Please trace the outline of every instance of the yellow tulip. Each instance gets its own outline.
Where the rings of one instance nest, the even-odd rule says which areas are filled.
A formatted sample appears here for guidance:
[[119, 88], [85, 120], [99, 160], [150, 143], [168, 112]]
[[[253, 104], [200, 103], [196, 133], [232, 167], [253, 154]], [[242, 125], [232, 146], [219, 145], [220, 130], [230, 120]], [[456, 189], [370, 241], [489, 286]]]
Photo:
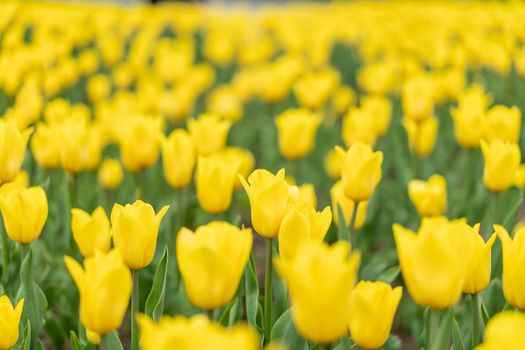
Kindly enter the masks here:
[[72, 216], [71, 223], [71, 227], [74, 239], [81, 253], [85, 257], [90, 257], [94, 255], [95, 250], [99, 250], [102, 252], [106, 252], [109, 250], [111, 241], [110, 228], [110, 222], [103, 208], [99, 206], [95, 209], [91, 215], [83, 210], [74, 207], [71, 211]]
[[132, 279], [130, 271], [123, 262], [119, 250], [115, 249], [105, 254], [95, 250], [94, 256], [84, 259], [84, 268], [75, 260], [69, 256], [64, 257], [65, 263], [78, 289], [80, 297], [80, 320], [85, 328], [99, 335], [103, 335], [119, 328], [127, 311], [132, 287]]
[[463, 221], [448, 222], [444, 217], [423, 218], [418, 234], [397, 224], [393, 226], [395, 240], [401, 269], [408, 291], [416, 303], [423, 306], [439, 309], [451, 307], [459, 300], [465, 281], [466, 266], [465, 261], [470, 261], [472, 253], [465, 249], [464, 238], [459, 233], [469, 228]]
[[512, 350], [519, 349], [522, 344], [525, 344], [525, 334], [522, 329], [525, 329], [525, 316], [523, 313], [512, 311], [504, 311], [492, 317], [489, 321], [485, 329], [484, 338], [484, 342], [476, 347], [475, 350]]
[[218, 87], [209, 94], [207, 100], [207, 110], [210, 112], [215, 113], [232, 122], [235, 122], [242, 118], [244, 113], [244, 107], [241, 99], [233, 87], [226, 85]]
[[332, 218], [332, 212], [328, 206], [321, 212], [317, 212], [312, 205], [304, 203], [293, 209], [285, 216], [281, 224], [279, 232], [279, 254], [284, 259], [293, 259], [302, 244], [312, 240], [322, 242], [330, 226]]
[[138, 172], [152, 165], [157, 161], [160, 151], [158, 136], [163, 130], [163, 119], [158, 116], [137, 115], [129, 118], [121, 125], [122, 129], [118, 135], [122, 161], [126, 169], [132, 172]]
[[240, 229], [226, 222], [214, 221], [206, 225], [198, 227], [194, 233], [185, 227], [178, 232], [176, 249], [178, 264], [189, 300], [198, 307], [206, 309], [214, 309], [225, 305], [232, 299], [237, 289], [252, 248], [252, 234], [250, 229]]
[[[332, 187], [330, 191], [331, 200], [332, 206], [333, 220], [336, 225], [339, 225], [338, 206], [340, 206], [342, 210], [345, 221], [346, 226], [350, 225], [351, 217], [354, 211], [354, 207], [356, 203], [345, 195], [343, 185], [341, 181], [337, 181]], [[358, 230], [363, 226], [366, 216], [368, 201], [361, 201], [357, 203], [358, 207], [356, 217], [354, 223], [353, 229]]]
[[338, 154], [335, 148], [333, 148], [326, 153], [324, 159], [324, 168], [326, 173], [330, 178], [335, 179], [339, 178], [341, 175], [341, 166]]
[[347, 112], [350, 107], [355, 104], [356, 97], [354, 91], [350, 87], [346, 86], [340, 86], [334, 93], [332, 100], [332, 104], [334, 112], [338, 115], [341, 115]]
[[325, 105], [328, 99], [339, 84], [340, 77], [338, 72], [332, 69], [324, 69], [318, 72], [311, 72], [305, 75], [296, 82], [294, 89], [295, 95], [300, 105], [314, 110], [319, 109]]
[[228, 328], [223, 327], [216, 323], [212, 323], [205, 315], [196, 315], [189, 318], [180, 315], [175, 317], [163, 316], [157, 324], [145, 315], [138, 315], [138, 321], [141, 337], [141, 348], [145, 350], [168, 350], [172, 349], [183, 350], [198, 350], [202, 349], [229, 350], [235, 349], [252, 350], [260, 349], [260, 346], [257, 333], [247, 325], [243, 324], [238, 324]]
[[292, 109], [283, 113], [275, 118], [275, 123], [278, 131], [279, 141], [279, 149], [281, 154], [287, 159], [299, 159], [311, 152], [315, 145], [315, 140], [317, 129], [321, 121], [319, 117], [305, 109]]
[[339, 241], [332, 246], [316, 241], [311, 241], [301, 245], [294, 258], [289, 260], [282, 258], [276, 258], [275, 263], [276, 269], [288, 286], [292, 307], [292, 316], [298, 332], [306, 339], [319, 344], [331, 343], [336, 341], [347, 333], [350, 316], [350, 299], [351, 291], [355, 282], [360, 258], [358, 253], [350, 254], [350, 246], [347, 242]]
[[451, 109], [451, 113], [454, 123], [455, 136], [458, 144], [466, 148], [475, 148], [479, 147], [479, 143], [483, 135], [483, 124], [485, 117], [485, 111], [478, 108], [473, 108], [470, 106], [465, 107], [461, 106], [460, 107]]
[[411, 151], [420, 157], [425, 157], [433, 151], [438, 133], [439, 122], [437, 118], [432, 116], [422, 121], [417, 122], [409, 118], [403, 118], [403, 125], [406, 131]]
[[397, 287], [393, 289], [390, 285], [383, 282], [378, 282], [360, 281], [351, 293], [350, 316], [349, 329], [353, 342], [363, 349], [376, 349], [381, 347], [388, 339], [392, 325], [393, 320], [402, 295], [402, 287]]
[[149, 204], [138, 200], [131, 204], [127, 204], [123, 206], [119, 204], [115, 204], [111, 213], [111, 233], [113, 237], [113, 242], [116, 248], [120, 249], [125, 264], [135, 271], [147, 266], [151, 263], [155, 252], [159, 227], [162, 219], [170, 206], [164, 206], [156, 215], [153, 207]]
[[21, 186], [16, 186], [0, 197], [0, 209], [2, 214], [7, 235], [14, 241], [24, 244], [28, 244], [35, 240], [40, 236], [48, 215], [48, 203], [46, 195], [42, 187], [37, 187], [25, 188]]
[[336, 147], [341, 162], [342, 182], [345, 194], [350, 199], [357, 202], [367, 200], [370, 198], [381, 179], [382, 173], [381, 167], [383, 159], [383, 153], [380, 151], [374, 152], [370, 146], [359, 142], [352, 145], [346, 153], [341, 147]]
[[[252, 153], [247, 149], [239, 147], [225, 147], [220, 153], [225, 159], [229, 159], [228, 162], [233, 163], [239, 163], [238, 174], [244, 177], [248, 177], [254, 169], [255, 163], [255, 159]], [[240, 181], [237, 176], [235, 183], [235, 189], [240, 188], [242, 185]]]
[[492, 235], [487, 242], [485, 242], [479, 232], [480, 224], [477, 224], [473, 227], [467, 227], [463, 234], [466, 244], [464, 248], [474, 253], [469, 261], [465, 261], [467, 268], [463, 290], [464, 293], [471, 294], [479, 293], [487, 287], [491, 277], [491, 252], [492, 246], [496, 238], [496, 234]]
[[289, 199], [289, 194], [288, 185], [285, 180], [285, 170], [281, 169], [275, 176], [265, 169], [256, 169], [248, 178], [247, 182], [244, 177], [240, 176], [241, 182], [249, 198], [251, 209], [251, 217], [252, 225], [256, 232], [262, 236], [268, 238], [276, 237], [278, 235], [280, 226], [287, 210]]
[[521, 188], [525, 187], [525, 165], [521, 164], [520, 165], [516, 171], [514, 178], [513, 183], [516, 187]]
[[378, 135], [376, 131], [377, 127], [374, 120], [374, 116], [369, 114], [367, 111], [359, 108], [351, 108], [343, 119], [342, 138], [346, 145], [349, 147], [357, 142], [366, 144], [373, 146], [376, 142]]
[[202, 209], [209, 213], [214, 214], [225, 212], [230, 206], [236, 178], [239, 166], [239, 162], [232, 162], [226, 157], [219, 153], [213, 154], [207, 157], [199, 156], [196, 173], [196, 189], [198, 202]]
[[16, 176], [20, 169], [24, 158], [25, 152], [29, 138], [32, 132], [32, 129], [27, 129], [21, 132], [14, 123], [0, 119], [0, 184], [12, 181]]
[[86, 87], [87, 92], [90, 100], [96, 102], [108, 97], [111, 92], [111, 82], [108, 76], [102, 74], [98, 74], [91, 77], [88, 81]]
[[317, 199], [314, 186], [311, 184], [307, 183], [298, 187], [298, 195], [297, 202], [300, 203], [305, 203], [310, 205], [315, 208], [317, 207]]
[[93, 170], [97, 168], [100, 162], [102, 153], [103, 141], [101, 131], [95, 125], [89, 124], [85, 121], [73, 119], [68, 119], [60, 125], [60, 143], [59, 147], [60, 151], [60, 159], [62, 167], [70, 173], [77, 173], [86, 170]]
[[433, 112], [435, 91], [434, 83], [430, 77], [426, 76], [417, 76], [410, 79], [404, 84], [402, 92], [402, 105], [404, 113], [408, 118], [416, 122], [421, 122], [426, 119], [431, 117]]
[[161, 142], [164, 176], [169, 185], [175, 188], [183, 188], [189, 185], [192, 179], [192, 175], [196, 160], [196, 153], [194, 144], [192, 139], [188, 132], [183, 129], [175, 129], [167, 138], [162, 136]]
[[392, 105], [391, 101], [387, 97], [380, 95], [368, 95], [361, 98], [360, 103], [362, 111], [372, 119], [375, 131], [378, 136], [384, 136], [388, 130], [391, 122], [392, 114]]
[[496, 105], [489, 110], [483, 125], [484, 135], [484, 139], [490, 142], [496, 139], [513, 143], [519, 143], [520, 132], [521, 128], [521, 111], [515, 106], [510, 108], [502, 105]]
[[0, 298], [0, 328], [2, 331], [0, 334], [0, 349], [8, 349], [12, 347], [16, 344], [19, 337], [19, 324], [24, 305], [24, 299], [21, 299], [15, 307], [14, 307], [7, 295], [2, 295]]
[[525, 284], [525, 279], [521, 272], [525, 266], [525, 255], [523, 254], [525, 245], [525, 228], [521, 228], [514, 234], [514, 238], [512, 238], [503, 226], [495, 225], [494, 228], [498, 236], [502, 243], [503, 259], [503, 289], [504, 295], [508, 303], [521, 310], [525, 310], [525, 293], [523, 287]]
[[188, 121], [188, 129], [192, 138], [198, 154], [200, 155], [207, 156], [223, 149], [227, 141], [228, 133], [231, 126], [231, 122], [227, 120], [223, 120], [216, 114], [209, 113], [209, 114], [201, 114], [197, 120], [192, 119]]
[[56, 127], [50, 126], [43, 123], [39, 123], [33, 136], [31, 142], [31, 149], [35, 159], [39, 166], [45, 169], [51, 169], [57, 167], [60, 162], [60, 146], [61, 148], [59, 132]]
[[515, 177], [520, 165], [521, 157], [521, 153], [518, 145], [497, 139], [489, 144], [483, 140], [481, 142], [481, 148], [484, 159], [484, 173], [483, 179], [486, 187], [492, 191], [497, 192], [505, 191], [513, 185]]
[[98, 180], [101, 185], [106, 189], [111, 190], [118, 188], [121, 184], [123, 180], [123, 172], [122, 167], [119, 161], [115, 159], [105, 159], [101, 164], [98, 173]]
[[434, 216], [443, 214], [445, 212], [447, 204], [447, 192], [446, 181], [444, 177], [435, 173], [427, 181], [417, 180], [411, 180], [408, 184], [408, 191], [409, 197], [412, 202], [421, 216]]

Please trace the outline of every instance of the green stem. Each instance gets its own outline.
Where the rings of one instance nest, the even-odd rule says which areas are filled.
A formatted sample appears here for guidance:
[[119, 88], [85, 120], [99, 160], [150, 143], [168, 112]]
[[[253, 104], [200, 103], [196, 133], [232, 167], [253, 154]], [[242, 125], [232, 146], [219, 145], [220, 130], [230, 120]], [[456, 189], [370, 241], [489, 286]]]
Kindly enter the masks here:
[[23, 244], [21, 242], [20, 246], [21, 250], [21, 262], [22, 264], [27, 254], [28, 249], [29, 245]]
[[493, 194], [494, 200], [493, 198], [494, 203], [493, 214], [493, 224], [495, 224], [499, 223], [499, 211], [501, 194], [498, 192], [494, 192]]
[[134, 269], [132, 273], [133, 277], [133, 287], [131, 301], [131, 350], [138, 350], [139, 346], [138, 331], [136, 321], [136, 317], [139, 311], [139, 271]]
[[7, 234], [4, 228], [2, 219], [0, 218], [0, 232], [2, 248], [2, 279], [1, 279], [4, 290], [9, 279], [9, 244]]
[[471, 295], [472, 308], [472, 348], [474, 348], [479, 344], [480, 340], [480, 298], [478, 294], [477, 293]]
[[439, 310], [435, 309], [428, 309], [427, 330], [427, 344], [426, 349], [431, 349], [434, 344], [436, 338], [439, 322]]
[[102, 337], [101, 335], [100, 343], [98, 347], [101, 350], [109, 350], [109, 347], [107, 339], [107, 335], [103, 335]]
[[144, 186], [145, 174], [145, 170], [139, 170], [135, 175], [134, 177], [135, 181], [135, 200], [139, 200], [144, 198]]
[[208, 309], [207, 312], [208, 318], [212, 321], [214, 321], [214, 309]]
[[354, 204], [350, 220], [349, 228], [348, 229], [351, 246], [354, 247], [354, 245], [356, 241], [356, 237], [354, 237], [356, 232], [354, 229], [358, 211], [358, 209], [360, 202], [354, 202]]
[[272, 269], [273, 247], [273, 238], [268, 238], [266, 244], [266, 260], [265, 283], [264, 313], [264, 332], [265, 337], [264, 342], [269, 343], [270, 339], [272, 323]]

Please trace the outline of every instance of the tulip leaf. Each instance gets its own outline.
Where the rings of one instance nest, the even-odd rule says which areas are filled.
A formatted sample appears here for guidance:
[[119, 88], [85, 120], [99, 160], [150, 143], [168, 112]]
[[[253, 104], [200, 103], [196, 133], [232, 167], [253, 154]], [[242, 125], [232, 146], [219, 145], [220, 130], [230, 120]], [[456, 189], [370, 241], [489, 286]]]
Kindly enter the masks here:
[[19, 348], [21, 350], [30, 350], [31, 342], [31, 324], [29, 320], [27, 320], [27, 322], [23, 332], [22, 341], [22, 342]]
[[104, 341], [108, 350], [124, 350], [124, 349], [120, 341], [119, 335], [118, 335], [117, 331], [113, 331], [104, 336]]
[[433, 343], [430, 348], [430, 350], [440, 350], [449, 348], [451, 332], [452, 324], [452, 310], [447, 310], [443, 318], [441, 319], [439, 328], [435, 339]]
[[452, 328], [452, 329], [453, 350], [465, 350], [464, 342], [463, 341], [460, 328], [458, 323], [456, 319], [454, 318], [453, 317]]
[[166, 283], [168, 262], [168, 250], [167, 246], [165, 246], [163, 255], [157, 267], [154, 278], [151, 290], [147, 298], [145, 306], [145, 314], [150, 317], [154, 320], [157, 321], [163, 313], [166, 287]]
[[63, 328], [62, 324], [55, 318], [50, 314], [45, 323], [44, 327], [47, 334], [52, 341], [56, 348], [59, 349], [63, 348], [63, 346], [66, 340], [67, 335]]
[[376, 280], [381, 281], [390, 284], [399, 276], [400, 271], [400, 267], [398, 266], [393, 266], [382, 272]]
[[522, 208], [523, 198], [523, 191], [513, 188], [505, 193], [507, 196], [503, 199], [506, 199], [502, 206], [503, 212], [507, 214], [503, 217], [501, 222], [503, 226], [510, 230], [514, 227], [519, 210]]
[[262, 329], [259, 325], [257, 321], [259, 288], [257, 278], [255, 260], [252, 252], [250, 255], [249, 262], [246, 267], [245, 272], [245, 302], [246, 314], [248, 322], [252, 327], [256, 327], [262, 334]]
[[352, 342], [350, 338], [351, 337], [345, 336], [339, 341], [338, 345], [333, 348], [333, 350], [347, 350], [351, 349], [352, 345]]
[[236, 305], [237, 305], [239, 301], [238, 297], [235, 297], [234, 299], [230, 301], [224, 309], [218, 321], [221, 324], [228, 327], [232, 311], [235, 315], [236, 311]]
[[23, 261], [20, 272], [20, 277], [21, 283], [17, 295], [17, 300], [24, 299], [23, 317], [27, 317], [31, 323], [31, 348], [36, 349], [39, 338], [40, 331], [44, 324], [44, 313], [47, 308], [47, 300], [44, 293], [33, 279], [32, 268], [33, 254], [30, 246], [28, 252]]
[[341, 205], [337, 204], [338, 225], [338, 236], [339, 240], [344, 240], [348, 242], [350, 242], [351, 237], [350, 236], [349, 228], [347, 227], [343, 212]]
[[484, 324], [486, 325], [490, 319], [490, 317], [486, 307], [482, 298], [481, 303], [481, 313], [483, 321]]
[[289, 308], [279, 317], [273, 326], [271, 332], [271, 341], [280, 340], [287, 345], [289, 350], [304, 349], [306, 341], [300, 337], [295, 328], [292, 321], [292, 317], [291, 308]]
[[70, 341], [72, 350], [83, 350], [84, 348], [81, 344], [75, 332], [71, 330], [70, 335]]

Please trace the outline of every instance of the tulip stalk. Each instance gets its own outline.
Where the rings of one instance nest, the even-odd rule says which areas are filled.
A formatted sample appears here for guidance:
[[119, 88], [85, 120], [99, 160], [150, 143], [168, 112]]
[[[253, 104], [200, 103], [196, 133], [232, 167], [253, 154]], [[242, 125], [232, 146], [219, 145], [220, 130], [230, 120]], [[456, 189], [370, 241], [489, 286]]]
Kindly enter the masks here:
[[273, 246], [273, 238], [267, 238], [266, 245], [266, 252], [265, 281], [264, 316], [264, 323], [265, 343], [269, 343], [270, 339], [272, 323], [272, 268]]
[[131, 350], [139, 350], [139, 344], [138, 331], [136, 317], [139, 311], [139, 274], [138, 270], [133, 270], [132, 274], [133, 278], [133, 286], [131, 300]]
[[427, 344], [426, 349], [432, 349], [433, 346], [436, 338], [438, 328], [439, 318], [439, 310], [430, 308], [428, 309], [427, 326]]
[[481, 308], [479, 294], [476, 293], [471, 295], [472, 308], [472, 346], [470, 347], [474, 348], [479, 344], [480, 340], [480, 306]]
[[350, 243], [353, 248], [356, 241], [356, 239], [354, 229], [358, 211], [358, 207], [360, 203], [361, 202], [355, 202], [354, 206], [353, 207], [348, 230], [349, 234]]

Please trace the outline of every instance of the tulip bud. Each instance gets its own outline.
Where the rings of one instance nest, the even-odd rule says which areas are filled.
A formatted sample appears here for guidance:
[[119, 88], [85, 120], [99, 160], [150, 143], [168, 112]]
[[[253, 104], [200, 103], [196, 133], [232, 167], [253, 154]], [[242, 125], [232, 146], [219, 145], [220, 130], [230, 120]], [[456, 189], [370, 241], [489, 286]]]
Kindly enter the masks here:
[[[94, 256], [85, 259], [84, 268], [73, 258], [66, 256], [64, 260], [68, 270], [77, 286], [80, 297], [80, 320], [83, 326], [91, 332], [101, 336], [119, 328], [127, 311], [132, 289], [132, 279], [130, 271], [123, 262], [119, 251], [115, 249], [106, 254], [96, 250]], [[92, 334], [90, 338], [97, 338]]]
[[481, 148], [485, 162], [483, 179], [486, 187], [492, 191], [497, 192], [505, 191], [513, 185], [515, 177], [520, 165], [521, 153], [518, 145], [497, 139], [489, 144], [482, 140], [481, 143]]
[[525, 283], [525, 276], [521, 273], [525, 267], [525, 262], [523, 253], [525, 245], [525, 228], [521, 228], [514, 234], [514, 238], [512, 238], [503, 226], [495, 225], [494, 228], [498, 236], [502, 243], [503, 261], [503, 275], [502, 279], [504, 296], [508, 303], [521, 310], [525, 310], [525, 292], [521, 286]]
[[[343, 185], [341, 181], [337, 181], [331, 188], [330, 192], [332, 207], [333, 219], [335, 224], [339, 226], [339, 212], [338, 207], [340, 206], [342, 210], [345, 221], [346, 226], [350, 225], [351, 217], [354, 211], [354, 207], [356, 203], [345, 195]], [[358, 207], [353, 229], [358, 230], [363, 226], [365, 219], [368, 205], [368, 201], [357, 202]]]
[[214, 309], [225, 305], [233, 298], [245, 269], [252, 247], [252, 235], [250, 229], [240, 229], [226, 222], [214, 221], [206, 225], [198, 227], [194, 233], [185, 227], [181, 229], [177, 237], [177, 259], [187, 294], [192, 304], [205, 309]]
[[256, 232], [262, 236], [268, 238], [276, 237], [279, 232], [279, 228], [287, 210], [289, 199], [288, 185], [285, 180], [285, 170], [281, 169], [275, 176], [265, 169], [257, 169], [249, 176], [247, 181], [241, 175], [239, 178], [249, 198], [251, 210], [251, 217], [252, 225]]
[[71, 225], [74, 239], [83, 257], [92, 257], [96, 249], [102, 252], [107, 252], [110, 247], [111, 238], [110, 231], [110, 225], [109, 220], [103, 208], [99, 206], [90, 214], [80, 209], [74, 208], [71, 211], [72, 216]]
[[277, 127], [279, 139], [279, 149], [281, 154], [288, 159], [299, 159], [310, 153], [314, 146], [317, 129], [321, 121], [319, 117], [305, 109], [292, 109], [283, 113], [275, 118], [275, 123]]
[[447, 190], [445, 177], [435, 174], [430, 177], [427, 182], [420, 180], [413, 180], [409, 181], [408, 188], [409, 197], [412, 202], [421, 216], [435, 216], [443, 214], [446, 209], [447, 203]]
[[24, 305], [24, 299], [21, 299], [18, 303], [14, 309], [13, 305], [7, 295], [2, 295], [0, 298], [0, 323], [2, 331], [0, 334], [0, 349], [9, 349], [14, 346], [17, 342], [19, 337], [19, 324]]
[[183, 129], [176, 129], [166, 138], [162, 136], [161, 141], [162, 154], [164, 174], [165, 178], [169, 185], [175, 188], [183, 188], [188, 186], [191, 181], [196, 159], [196, 153], [194, 144], [192, 139], [188, 132]]
[[483, 339], [484, 339], [483, 343], [475, 348], [475, 350], [506, 350], [517, 349], [517, 344], [525, 344], [525, 336], [523, 332], [525, 328], [525, 316], [523, 313], [511, 311], [504, 311], [497, 314], [490, 319], [486, 326]]
[[397, 287], [393, 289], [390, 285], [383, 282], [378, 282], [360, 281], [351, 293], [350, 316], [349, 329], [353, 342], [363, 349], [377, 349], [383, 346], [386, 342], [390, 334], [393, 320], [402, 295], [402, 287]]
[[21, 132], [14, 123], [1, 120], [0, 121], [0, 184], [12, 181], [16, 176], [20, 169], [24, 158], [25, 152], [29, 138], [32, 132], [32, 129], [27, 129]]
[[473, 252], [472, 258], [468, 261], [466, 261], [467, 267], [463, 292], [469, 294], [474, 294], [483, 291], [489, 284], [491, 276], [491, 252], [492, 246], [496, 238], [496, 234], [492, 235], [487, 242], [485, 242], [479, 232], [480, 224], [477, 224], [473, 227], [466, 225], [464, 232], [457, 232], [464, 236], [466, 249]]
[[484, 135], [484, 139], [488, 141], [489, 143], [496, 139], [513, 143], [519, 143], [520, 132], [521, 128], [521, 111], [515, 106], [509, 108], [502, 105], [496, 105], [489, 110], [483, 125]]
[[40, 236], [48, 215], [48, 203], [46, 195], [42, 187], [37, 187], [25, 188], [20, 186], [16, 186], [0, 197], [0, 209], [2, 214], [7, 235], [12, 240], [24, 244], [28, 244], [35, 240]]
[[[350, 316], [350, 294], [356, 279], [360, 257], [358, 253], [350, 254], [350, 247], [347, 242], [339, 241], [332, 246], [328, 246], [321, 242], [311, 241], [301, 245], [293, 259], [289, 260], [282, 258], [275, 259], [275, 267], [288, 286], [292, 305], [292, 317], [297, 330], [304, 338], [319, 344], [335, 342], [347, 333]], [[310, 284], [309, 281], [317, 281]]]
[[105, 159], [101, 164], [99, 169], [98, 176], [98, 181], [105, 189], [109, 190], [113, 190], [119, 187], [123, 180], [123, 172], [122, 167], [119, 161], [115, 159]]
[[357, 142], [351, 146], [347, 152], [339, 147], [336, 147], [341, 162], [342, 182], [345, 194], [350, 199], [357, 202], [367, 200], [370, 198], [381, 179], [382, 173], [381, 167], [383, 159], [383, 153], [379, 151], [374, 152], [370, 146], [362, 143]]
[[417, 122], [409, 118], [403, 118], [403, 125], [406, 131], [409, 143], [410, 150], [420, 157], [426, 157], [433, 151], [436, 141], [439, 124], [438, 119], [432, 116], [422, 121]]
[[294, 258], [300, 246], [306, 242], [315, 241], [321, 242], [323, 241], [330, 226], [332, 218], [331, 208], [327, 207], [321, 212], [316, 212], [315, 208], [308, 204], [302, 204], [296, 208], [292, 209], [284, 218], [281, 224], [279, 232], [279, 252], [281, 257], [288, 260]]
[[164, 206], [156, 215], [153, 207], [149, 204], [138, 200], [131, 204], [127, 204], [123, 206], [119, 204], [114, 205], [111, 215], [111, 222], [112, 226], [111, 230], [114, 246], [120, 250], [125, 264], [135, 271], [147, 266], [151, 263], [155, 252], [159, 227], [162, 219], [170, 206]]
[[231, 122], [226, 120], [222, 120], [218, 115], [209, 113], [211, 114], [201, 114], [197, 120], [192, 119], [188, 121], [188, 129], [192, 138], [198, 154], [203, 156], [207, 156], [223, 149], [227, 141], [228, 133], [231, 126]]
[[202, 209], [209, 213], [214, 214], [225, 212], [230, 207], [234, 186], [239, 165], [239, 162], [231, 162], [225, 157], [220, 154], [213, 154], [208, 157], [199, 156], [196, 174], [196, 184], [197, 198]]
[[52, 126], [49, 126], [43, 123], [39, 123], [33, 136], [31, 142], [31, 149], [35, 159], [39, 166], [45, 169], [51, 169], [57, 167], [60, 162], [60, 146], [59, 132], [57, 128]]
[[395, 240], [401, 271], [408, 290], [411, 296], [418, 305], [439, 309], [451, 307], [459, 300], [465, 281], [465, 276], [468, 265], [464, 261], [471, 261], [473, 251], [466, 249], [462, 235], [466, 224], [460, 220], [449, 222], [444, 217], [424, 218], [417, 234], [397, 224], [393, 226]]

